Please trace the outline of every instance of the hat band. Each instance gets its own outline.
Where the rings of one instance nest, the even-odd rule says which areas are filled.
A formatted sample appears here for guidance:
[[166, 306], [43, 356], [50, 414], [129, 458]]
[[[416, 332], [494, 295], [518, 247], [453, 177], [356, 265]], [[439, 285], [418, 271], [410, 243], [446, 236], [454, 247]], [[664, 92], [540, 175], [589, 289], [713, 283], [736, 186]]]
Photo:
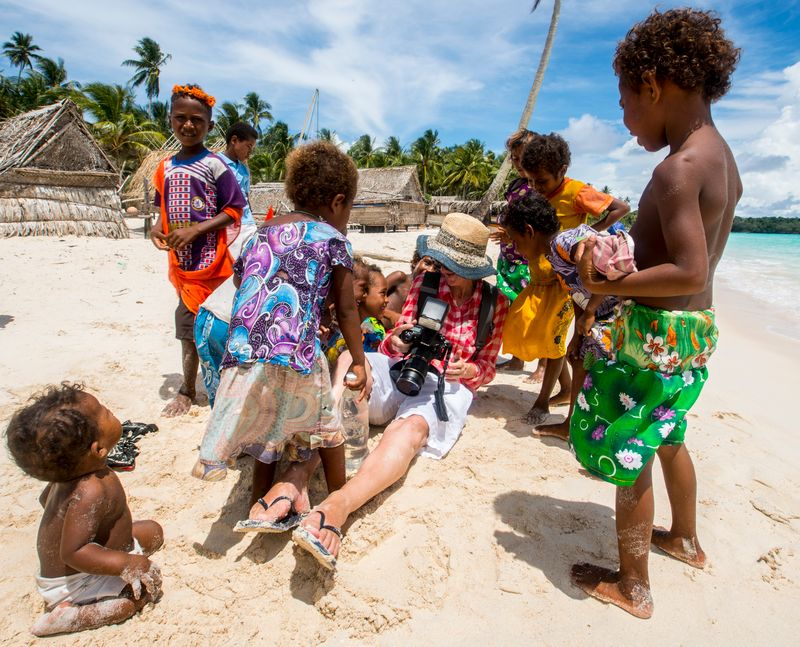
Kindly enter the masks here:
[[485, 254], [486, 246], [472, 243], [456, 236], [444, 230], [440, 230], [437, 235], [428, 241], [428, 247], [444, 254], [463, 266], [475, 268], [484, 266], [486, 262]]

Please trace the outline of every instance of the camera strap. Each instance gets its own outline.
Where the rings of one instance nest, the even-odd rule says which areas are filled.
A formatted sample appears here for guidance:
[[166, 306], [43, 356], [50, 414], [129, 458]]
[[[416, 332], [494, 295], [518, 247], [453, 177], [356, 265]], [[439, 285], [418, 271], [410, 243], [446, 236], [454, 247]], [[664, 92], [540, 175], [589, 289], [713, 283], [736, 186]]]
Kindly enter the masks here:
[[[445, 355], [442, 361], [442, 368], [441, 372], [437, 371], [438, 375], [438, 383], [434, 398], [434, 407], [438, 420], [445, 422], [449, 421], [444, 400], [445, 376], [447, 369], [452, 348], [448, 347]], [[431, 370], [435, 370], [432, 366]]]

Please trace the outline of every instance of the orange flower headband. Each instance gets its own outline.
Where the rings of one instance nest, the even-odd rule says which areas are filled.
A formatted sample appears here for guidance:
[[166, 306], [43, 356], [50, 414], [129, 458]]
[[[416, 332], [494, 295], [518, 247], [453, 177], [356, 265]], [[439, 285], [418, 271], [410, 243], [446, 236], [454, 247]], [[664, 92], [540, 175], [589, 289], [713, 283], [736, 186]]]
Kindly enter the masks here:
[[210, 108], [214, 106], [216, 101], [214, 97], [208, 94], [198, 87], [189, 85], [184, 86], [175, 84], [172, 89], [172, 95], [187, 95], [205, 104]]

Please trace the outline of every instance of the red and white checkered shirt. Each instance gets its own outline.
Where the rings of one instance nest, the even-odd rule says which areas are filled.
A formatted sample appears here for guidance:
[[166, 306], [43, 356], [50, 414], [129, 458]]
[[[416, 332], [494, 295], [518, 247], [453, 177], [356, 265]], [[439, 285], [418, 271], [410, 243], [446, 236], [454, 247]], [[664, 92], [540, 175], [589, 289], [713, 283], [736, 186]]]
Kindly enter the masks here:
[[[496, 360], [501, 347], [503, 329], [510, 301], [498, 291], [493, 320], [494, 328], [491, 336], [473, 361], [471, 358], [476, 349], [477, 327], [482, 293], [481, 280], [475, 281], [475, 290], [459, 307], [454, 301], [446, 281], [442, 278], [439, 283], [438, 298], [448, 303], [450, 307], [447, 316], [440, 332], [452, 345], [451, 361], [462, 359], [475, 365], [478, 371], [473, 379], [459, 379], [461, 383], [473, 392], [479, 387], [492, 381], [496, 374]], [[420, 273], [413, 281], [406, 300], [398, 323], [409, 322], [417, 318], [417, 305], [424, 274]], [[391, 357], [402, 357], [395, 350], [390, 340], [391, 335], [387, 335], [379, 347], [380, 352]], [[433, 364], [439, 371], [442, 367], [441, 362], [437, 360]]]

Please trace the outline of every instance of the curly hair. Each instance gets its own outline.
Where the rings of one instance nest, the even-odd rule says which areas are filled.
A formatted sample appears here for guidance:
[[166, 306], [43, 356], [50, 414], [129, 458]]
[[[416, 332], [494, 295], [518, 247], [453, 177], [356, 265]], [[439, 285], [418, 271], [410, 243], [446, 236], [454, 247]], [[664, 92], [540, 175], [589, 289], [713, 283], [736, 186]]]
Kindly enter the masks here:
[[38, 479], [51, 482], [64, 482], [76, 477], [76, 468], [98, 437], [99, 430], [96, 421], [85, 414], [80, 402], [80, 396], [83, 392], [83, 386], [64, 382], [60, 387], [52, 386], [31, 397], [31, 403], [20, 409], [12, 416], [6, 431], [7, 444], [11, 455], [18, 466], [27, 474]]
[[671, 81], [681, 88], [688, 91], [699, 90], [705, 99], [712, 102], [724, 96], [730, 87], [730, 76], [737, 66], [741, 52], [726, 36], [720, 25], [721, 21], [715, 12], [685, 8], [668, 10], [662, 13], [657, 10], [643, 21], [635, 25], [618, 45], [612, 66], [623, 83], [634, 89], [639, 89], [647, 72], [654, 73], [657, 79]]
[[329, 206], [337, 194], [343, 194], [348, 202], [352, 201], [356, 195], [358, 176], [356, 167], [352, 159], [331, 142], [317, 141], [294, 149], [286, 158], [285, 192], [298, 208], [309, 208]]
[[560, 135], [553, 133], [546, 135], [533, 132], [533, 137], [525, 146], [520, 162], [525, 171], [533, 173], [539, 170], [544, 170], [557, 177], [564, 167], [568, 167], [571, 161], [570, 149], [567, 143]]
[[534, 137], [535, 133], [524, 128], [522, 128], [514, 133], [506, 140], [505, 145], [506, 149], [510, 151], [529, 142]]
[[179, 85], [173, 86], [170, 102], [170, 111], [172, 108], [172, 103], [179, 98], [188, 98], [199, 102], [206, 108], [210, 119], [212, 115], [212, 108], [215, 103], [214, 97], [205, 93], [199, 85], [193, 84], [187, 84], [183, 86]]
[[535, 192], [530, 192], [523, 197], [508, 204], [503, 226], [524, 234], [526, 225], [530, 225], [534, 231], [549, 236], [559, 231], [559, 223], [555, 209], [546, 198]]

